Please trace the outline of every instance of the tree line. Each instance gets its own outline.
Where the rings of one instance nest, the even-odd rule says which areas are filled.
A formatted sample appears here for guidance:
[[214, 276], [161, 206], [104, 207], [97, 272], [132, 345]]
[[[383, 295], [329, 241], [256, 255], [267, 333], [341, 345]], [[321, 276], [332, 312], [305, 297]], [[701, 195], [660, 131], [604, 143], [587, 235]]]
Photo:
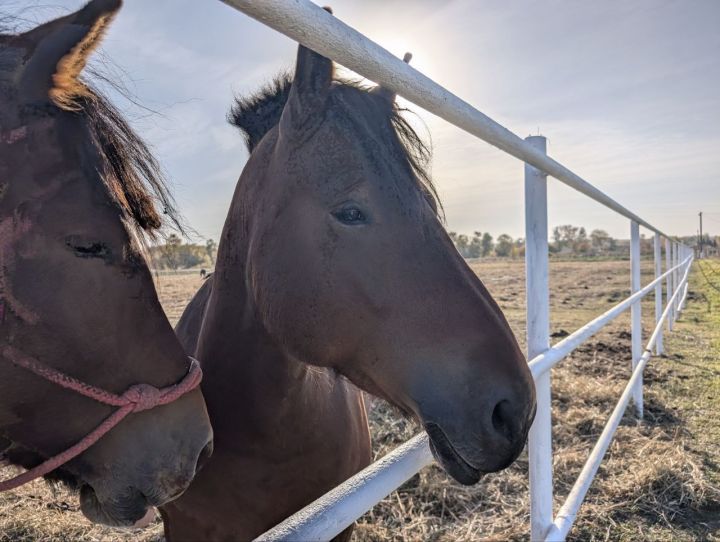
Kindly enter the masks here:
[[[554, 227], [552, 231], [552, 238], [549, 243], [549, 249], [551, 253], [560, 254], [570, 254], [586, 256], [594, 256], [615, 255], [627, 243], [620, 242], [609, 235], [604, 229], [594, 229], [588, 234], [585, 228], [567, 224]], [[462, 256], [466, 258], [497, 257], [523, 257], [525, 252], [525, 240], [521, 238], [514, 238], [507, 234], [501, 234], [496, 239], [487, 232], [475, 231], [472, 236], [450, 231], [449, 235], [453, 243]], [[652, 252], [652, 240], [642, 238], [643, 253], [647, 250], [648, 240], [650, 244], [649, 249]]]
[[[604, 229], [594, 229], [588, 234], [585, 228], [567, 224], [554, 227], [549, 242], [549, 250], [551, 254], [586, 256], [595, 257], [602, 256], [617, 257], [627, 253], [629, 241], [613, 239]], [[206, 240], [205, 244], [184, 244], [181, 238], [173, 234], [168, 236], [165, 243], [149, 247], [151, 259], [156, 268], [176, 270], [197, 267], [214, 268], [217, 245], [213, 239]], [[488, 232], [475, 231], [471, 236], [450, 231], [449, 235], [459, 253], [466, 258], [501, 257], [523, 257], [525, 252], [525, 240], [521, 238], [514, 238], [507, 234], [502, 234], [495, 238]], [[653, 255], [653, 238], [641, 235], [641, 254], [646, 255]], [[706, 234], [704, 238], [704, 247], [718, 249], [720, 237], [712, 237]], [[697, 244], [698, 240], [695, 236], [681, 239], [691, 245]]]
[[149, 250], [151, 260], [155, 268], [175, 270], [201, 267], [214, 268], [215, 260], [217, 245], [213, 239], [207, 239], [204, 245], [200, 244], [183, 243], [182, 239], [175, 234], [171, 234], [166, 238], [165, 243], [153, 246]]

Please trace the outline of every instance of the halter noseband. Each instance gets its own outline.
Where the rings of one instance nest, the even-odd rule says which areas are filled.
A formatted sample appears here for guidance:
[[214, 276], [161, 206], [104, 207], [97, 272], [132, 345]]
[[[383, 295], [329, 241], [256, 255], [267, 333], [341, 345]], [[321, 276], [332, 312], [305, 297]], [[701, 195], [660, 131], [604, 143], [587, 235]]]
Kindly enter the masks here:
[[202, 371], [197, 360], [189, 356], [190, 362], [189, 370], [180, 382], [163, 388], [157, 388], [148, 384], [139, 384], [131, 386], [123, 393], [119, 395], [85, 383], [46, 365], [35, 359], [25, 355], [12, 346], [5, 346], [0, 354], [14, 364], [50, 382], [106, 405], [120, 407], [102, 422], [92, 431], [70, 448], [48, 459], [39, 465], [11, 479], [0, 481], [0, 492], [14, 489], [37, 478], [45, 475], [81, 454], [130, 414], [146, 410], [171, 403], [198, 386], [202, 378]]

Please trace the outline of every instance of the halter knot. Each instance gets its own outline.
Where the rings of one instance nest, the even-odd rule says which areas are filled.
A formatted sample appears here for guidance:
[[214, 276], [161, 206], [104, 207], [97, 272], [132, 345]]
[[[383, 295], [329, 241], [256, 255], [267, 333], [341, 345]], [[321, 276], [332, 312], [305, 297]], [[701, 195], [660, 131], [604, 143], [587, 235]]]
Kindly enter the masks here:
[[61, 387], [106, 405], [120, 407], [78, 442], [66, 450], [50, 458], [33, 468], [8, 480], [0, 480], [0, 492], [16, 488], [34, 479], [47, 474], [81, 454], [132, 413], [151, 409], [156, 406], [169, 404], [197, 387], [202, 379], [202, 371], [198, 361], [190, 356], [190, 366], [186, 375], [177, 383], [160, 389], [148, 384], [135, 384], [119, 395], [83, 382], [44, 364], [38, 360], [26, 355], [11, 345], [6, 345], [0, 352], [0, 358], [6, 358], [16, 366], [27, 370], [35, 375]]
[[135, 413], [151, 409], [160, 404], [162, 397], [161, 390], [148, 384], [140, 383], [142, 384], [133, 385], [124, 392], [122, 396], [128, 403], [134, 405], [133, 411]]

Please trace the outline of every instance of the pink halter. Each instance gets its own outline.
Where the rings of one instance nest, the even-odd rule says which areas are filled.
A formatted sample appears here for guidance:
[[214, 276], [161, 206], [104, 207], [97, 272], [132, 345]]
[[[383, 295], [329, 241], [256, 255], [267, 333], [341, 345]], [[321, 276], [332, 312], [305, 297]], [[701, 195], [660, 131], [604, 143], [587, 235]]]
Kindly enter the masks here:
[[202, 378], [202, 371], [197, 360], [190, 356], [191, 363], [188, 372], [182, 380], [176, 384], [160, 389], [147, 384], [139, 384], [131, 386], [122, 394], [118, 395], [85, 383], [43, 364], [37, 360], [28, 356], [11, 346], [6, 346], [0, 354], [17, 366], [22, 368], [63, 388], [70, 390], [101, 403], [119, 408], [77, 443], [63, 452], [52, 457], [35, 467], [13, 478], [0, 482], [0, 492], [16, 488], [48, 473], [71, 460], [86, 450], [117, 425], [128, 415], [171, 403], [198, 386]]

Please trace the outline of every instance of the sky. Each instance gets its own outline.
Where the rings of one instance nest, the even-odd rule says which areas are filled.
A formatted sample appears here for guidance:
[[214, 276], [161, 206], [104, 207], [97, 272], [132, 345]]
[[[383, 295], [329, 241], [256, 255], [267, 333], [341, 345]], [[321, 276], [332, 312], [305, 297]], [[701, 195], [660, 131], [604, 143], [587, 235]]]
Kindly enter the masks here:
[[[655, 226], [671, 235], [694, 235], [698, 229], [698, 211], [704, 211], [704, 231], [720, 232], [720, 0], [608, 0], [601, 2], [558, 0], [501, 2], [485, 0], [326, 0], [340, 19], [399, 56], [411, 50], [413, 66], [521, 137], [540, 133], [548, 138], [548, 154]], [[129, 89], [138, 105], [113, 95], [136, 129], [150, 142], [166, 172], [182, 214], [197, 234], [192, 241], [219, 237], [238, 176], [248, 158], [238, 132], [225, 121], [233, 96], [254, 91], [280, 70], [292, 68], [297, 44], [217, 0], [127, 0], [95, 58]], [[479, 231], [524, 237], [523, 163], [411, 104], [407, 104], [419, 117], [416, 123], [433, 144], [433, 177], [446, 210], [447, 229], [464, 233]], [[549, 226], [567, 223], [606, 230], [615, 237], [629, 238], [629, 221], [552, 178], [549, 182]], [[36, 23], [80, 7], [79, 0], [3, 0], [4, 7]]]

